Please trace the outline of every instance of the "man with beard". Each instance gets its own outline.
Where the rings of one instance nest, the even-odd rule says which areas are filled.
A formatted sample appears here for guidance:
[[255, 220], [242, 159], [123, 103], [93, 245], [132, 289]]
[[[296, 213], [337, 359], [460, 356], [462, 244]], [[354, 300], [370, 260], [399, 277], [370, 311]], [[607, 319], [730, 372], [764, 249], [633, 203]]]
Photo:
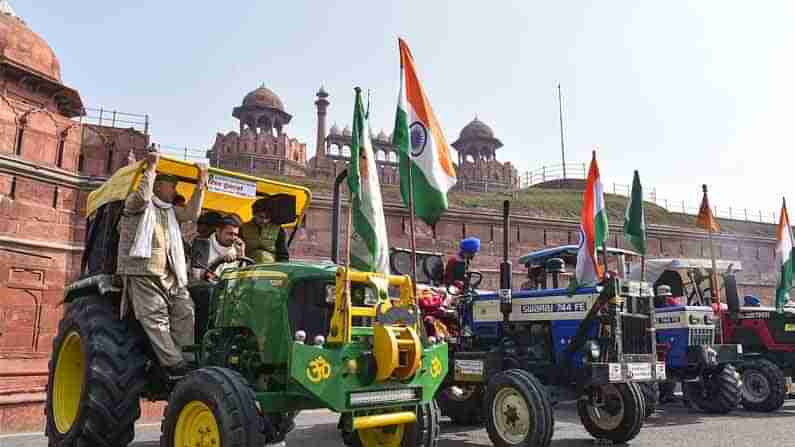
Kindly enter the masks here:
[[132, 304], [133, 312], [149, 338], [160, 365], [164, 368], [170, 380], [176, 380], [185, 375], [189, 369], [181, 347], [194, 344], [194, 306], [187, 289], [187, 269], [180, 223], [197, 219], [201, 210], [208, 177], [206, 166], [199, 167], [199, 176], [195, 191], [185, 207], [172, 205], [177, 194], [176, 187], [179, 180], [176, 176], [159, 174], [156, 170], [160, 155], [154, 150], [147, 154], [147, 164], [137, 189], [126, 198], [123, 213], [118, 225], [120, 238], [118, 251], [117, 272], [123, 280], [122, 317], [126, 313], [128, 303]]
[[235, 215], [229, 215], [222, 218], [215, 232], [209, 238], [208, 266], [222, 258], [224, 262], [219, 265], [213, 272], [207, 272], [208, 279], [217, 279], [226, 268], [237, 267], [236, 259], [245, 255], [245, 245], [238, 235], [241, 224], [240, 219]]

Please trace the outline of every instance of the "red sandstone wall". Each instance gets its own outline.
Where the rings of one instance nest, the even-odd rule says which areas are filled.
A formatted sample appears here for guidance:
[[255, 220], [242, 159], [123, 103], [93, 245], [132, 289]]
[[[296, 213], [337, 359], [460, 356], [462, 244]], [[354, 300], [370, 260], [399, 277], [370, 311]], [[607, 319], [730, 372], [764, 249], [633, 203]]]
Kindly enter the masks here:
[[[472, 236], [480, 238], [482, 244], [481, 253], [475, 258], [475, 267], [485, 273], [484, 287], [495, 289], [498, 285], [498, 271], [502, 256], [502, 225], [498, 215], [463, 210], [446, 213], [433, 229], [421, 222], [416, 223], [418, 249], [453, 254], [462, 238]], [[742, 293], [757, 294], [765, 303], [772, 304], [774, 278], [773, 273], [773, 240], [761, 239], [741, 239], [729, 237], [718, 240], [716, 246], [721, 258], [740, 261], [744, 269], [737, 277]], [[575, 222], [545, 221], [515, 216], [510, 237], [511, 244], [510, 259], [515, 263], [518, 257], [531, 251], [553, 246], [578, 243], [578, 236]], [[330, 257], [331, 235], [331, 210], [329, 201], [323, 198], [315, 198], [315, 204], [307, 213], [304, 226], [297, 234], [291, 250], [295, 257], [323, 259]], [[709, 243], [698, 234], [664, 234], [651, 229], [649, 241], [649, 257], [709, 257]], [[386, 220], [390, 246], [406, 248], [410, 247], [408, 215], [403, 207], [389, 205], [386, 210]], [[523, 266], [514, 265], [514, 286], [517, 287], [526, 280]], [[627, 248], [621, 232], [611, 232], [610, 244], [622, 248]], [[341, 234], [345, 234], [345, 219], [343, 218]], [[345, 241], [342, 241], [341, 255], [345, 253]]]

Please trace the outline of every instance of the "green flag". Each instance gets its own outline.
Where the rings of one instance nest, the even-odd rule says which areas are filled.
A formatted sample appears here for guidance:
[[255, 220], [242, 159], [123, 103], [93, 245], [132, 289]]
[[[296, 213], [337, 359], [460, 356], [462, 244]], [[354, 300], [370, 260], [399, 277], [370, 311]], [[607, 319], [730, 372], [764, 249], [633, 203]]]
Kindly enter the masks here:
[[349, 168], [348, 184], [351, 196], [351, 206], [353, 230], [351, 236], [350, 247], [352, 268], [362, 271], [389, 274], [389, 251], [387, 234], [377, 167], [371, 140], [368, 119], [365, 113], [361, 97], [361, 91], [357, 86], [353, 122], [351, 156]]
[[643, 206], [643, 193], [638, 171], [636, 170], [634, 174], [631, 196], [628, 202], [625, 214], [624, 227], [625, 238], [628, 242], [636, 251], [642, 255], [646, 255], [646, 229], [645, 216]]

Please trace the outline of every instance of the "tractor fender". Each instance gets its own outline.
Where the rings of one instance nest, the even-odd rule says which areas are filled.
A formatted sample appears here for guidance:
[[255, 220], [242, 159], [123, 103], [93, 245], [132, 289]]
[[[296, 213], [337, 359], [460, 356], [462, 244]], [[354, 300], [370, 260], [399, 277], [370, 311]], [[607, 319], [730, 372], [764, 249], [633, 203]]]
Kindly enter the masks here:
[[95, 296], [105, 296], [113, 293], [117, 293], [121, 291], [120, 287], [114, 284], [114, 275], [106, 274], [100, 274], [81, 279], [74, 282], [67, 286], [64, 290], [64, 303], [70, 303], [80, 296], [94, 295]]

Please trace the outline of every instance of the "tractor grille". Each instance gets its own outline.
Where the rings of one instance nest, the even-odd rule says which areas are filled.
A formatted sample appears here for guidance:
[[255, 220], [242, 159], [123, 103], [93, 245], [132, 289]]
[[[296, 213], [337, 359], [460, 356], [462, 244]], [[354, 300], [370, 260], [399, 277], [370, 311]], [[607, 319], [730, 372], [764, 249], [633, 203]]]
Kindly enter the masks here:
[[639, 314], [622, 314], [622, 332], [623, 352], [627, 354], [651, 354], [652, 350], [650, 326], [650, 320], [647, 315]]
[[710, 345], [714, 343], [714, 327], [689, 327], [689, 346], [697, 346]]

